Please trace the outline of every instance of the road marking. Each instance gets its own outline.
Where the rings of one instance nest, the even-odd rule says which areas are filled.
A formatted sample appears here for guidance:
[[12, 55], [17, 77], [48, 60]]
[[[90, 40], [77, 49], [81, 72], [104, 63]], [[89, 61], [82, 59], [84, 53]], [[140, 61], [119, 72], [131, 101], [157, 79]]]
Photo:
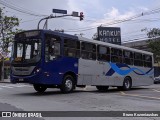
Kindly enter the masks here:
[[153, 89], [152, 90], [156, 92], [160, 92], [159, 90]]
[[145, 98], [156, 99], [160, 100], [160, 98], [158, 97], [154, 97], [146, 96], [135, 94], [127, 94], [124, 92], [120, 91], [121, 95], [125, 96], [129, 96], [138, 97]]
[[30, 87], [30, 85], [7, 85], [10, 87], [26, 87], [24, 86]]
[[120, 90], [121, 95], [125, 95], [125, 93], [121, 91]]
[[14, 87], [6, 86], [0, 86], [0, 87], [7, 88], [12, 88]]
[[20, 88], [25, 87], [33, 87], [30, 85], [25, 85], [21, 84], [23, 85], [17, 84], [8, 84], [10, 85], [6, 84], [8, 85], [0, 85], [0, 89], [5, 88], [17, 88], [15, 87], [19, 88], [22, 87]]

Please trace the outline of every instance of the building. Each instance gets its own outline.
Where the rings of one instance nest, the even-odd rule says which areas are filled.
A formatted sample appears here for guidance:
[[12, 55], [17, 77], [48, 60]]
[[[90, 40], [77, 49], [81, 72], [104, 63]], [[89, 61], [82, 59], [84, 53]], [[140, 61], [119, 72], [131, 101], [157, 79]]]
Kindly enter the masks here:
[[148, 43], [148, 41], [146, 40], [143, 40], [139, 41], [135, 41], [121, 44], [124, 46], [133, 48], [146, 51], [151, 51], [150, 48], [147, 47]]

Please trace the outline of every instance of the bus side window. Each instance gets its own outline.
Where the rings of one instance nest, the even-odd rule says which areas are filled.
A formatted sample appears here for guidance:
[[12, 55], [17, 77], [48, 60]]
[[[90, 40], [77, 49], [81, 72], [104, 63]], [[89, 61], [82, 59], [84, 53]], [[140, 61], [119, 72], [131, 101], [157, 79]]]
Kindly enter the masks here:
[[111, 62], [118, 63], [122, 63], [122, 50], [120, 49], [111, 48]]
[[134, 65], [137, 66], [143, 66], [143, 62], [142, 55], [141, 53], [134, 53]]
[[47, 34], [45, 36], [45, 42], [46, 40], [45, 47], [45, 61], [47, 62], [53, 60], [59, 56], [60, 56], [60, 38], [56, 36]]
[[123, 50], [123, 63], [130, 65], [133, 65], [133, 53], [131, 51]]
[[100, 61], [110, 61], [110, 48], [108, 47], [98, 45], [97, 48], [97, 53], [99, 62]]
[[89, 43], [85, 42], [82, 42], [81, 45], [81, 55], [82, 59], [96, 60], [96, 45], [94, 44]]
[[64, 56], [72, 57], [79, 58], [80, 56], [80, 41], [69, 39], [64, 39]]
[[152, 56], [148, 55], [143, 55], [143, 61], [144, 67], [152, 67]]

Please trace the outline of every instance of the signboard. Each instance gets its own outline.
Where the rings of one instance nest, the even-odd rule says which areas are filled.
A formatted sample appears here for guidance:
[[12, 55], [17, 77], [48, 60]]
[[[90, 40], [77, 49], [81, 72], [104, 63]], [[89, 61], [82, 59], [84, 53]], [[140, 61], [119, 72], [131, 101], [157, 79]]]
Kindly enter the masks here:
[[53, 8], [53, 13], [58, 13], [63, 14], [67, 14], [67, 10], [54, 9]]
[[121, 45], [121, 32], [119, 27], [99, 27], [97, 28], [98, 34], [98, 40], [101, 41], [110, 43], [117, 44]]

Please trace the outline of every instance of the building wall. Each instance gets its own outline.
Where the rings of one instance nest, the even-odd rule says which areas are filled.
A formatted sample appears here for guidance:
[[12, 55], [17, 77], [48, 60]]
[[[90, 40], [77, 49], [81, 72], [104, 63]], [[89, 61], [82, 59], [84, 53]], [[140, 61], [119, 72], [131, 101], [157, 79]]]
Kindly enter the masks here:
[[148, 45], [147, 40], [141, 40], [143, 41], [138, 41], [125, 43], [121, 44], [124, 46], [133, 48], [146, 51], [150, 51], [150, 49], [146, 46]]

